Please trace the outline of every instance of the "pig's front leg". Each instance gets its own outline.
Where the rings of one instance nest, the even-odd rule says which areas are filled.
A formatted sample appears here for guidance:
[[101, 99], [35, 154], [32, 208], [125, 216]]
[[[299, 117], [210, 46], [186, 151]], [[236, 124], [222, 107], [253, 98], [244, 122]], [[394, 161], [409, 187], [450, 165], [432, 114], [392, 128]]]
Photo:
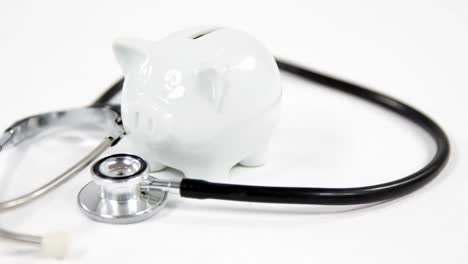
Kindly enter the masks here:
[[133, 140], [133, 138], [130, 138], [130, 142], [134, 144], [135, 147], [133, 152], [137, 155], [143, 158], [148, 164], [151, 172], [155, 172], [163, 170], [166, 166], [157, 160], [154, 159], [154, 151], [149, 147]]

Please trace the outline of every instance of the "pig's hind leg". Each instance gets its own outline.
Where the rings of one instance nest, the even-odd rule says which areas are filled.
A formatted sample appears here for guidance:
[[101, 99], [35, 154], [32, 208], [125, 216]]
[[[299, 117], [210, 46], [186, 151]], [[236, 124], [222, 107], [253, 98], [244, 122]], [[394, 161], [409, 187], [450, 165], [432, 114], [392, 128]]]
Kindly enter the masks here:
[[221, 166], [213, 167], [215, 166], [211, 167], [200, 167], [183, 170], [184, 175], [188, 178], [198, 179], [215, 180], [224, 180], [228, 178], [231, 167], [227, 166]]
[[269, 152], [268, 145], [259, 149], [245, 158], [238, 163], [241, 165], [247, 167], [256, 167], [265, 165], [268, 159], [268, 150]]

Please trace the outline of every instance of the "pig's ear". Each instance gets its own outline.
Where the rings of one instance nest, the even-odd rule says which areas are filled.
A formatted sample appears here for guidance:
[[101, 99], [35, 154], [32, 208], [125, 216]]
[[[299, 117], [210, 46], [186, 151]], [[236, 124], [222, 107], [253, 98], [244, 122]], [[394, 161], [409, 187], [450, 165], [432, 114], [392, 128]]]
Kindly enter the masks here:
[[221, 112], [223, 107], [223, 99], [226, 94], [227, 82], [223, 77], [224, 73], [221, 69], [211, 68], [207, 68], [200, 71], [199, 76], [199, 87], [201, 95], [207, 100], [212, 103], [217, 112]]
[[136, 67], [140, 67], [148, 58], [150, 53], [150, 46], [151, 42], [143, 40], [126, 38], [124, 39], [118, 39], [114, 41], [113, 46], [113, 50], [116, 58], [119, 63], [124, 74], [128, 73], [128, 72]]

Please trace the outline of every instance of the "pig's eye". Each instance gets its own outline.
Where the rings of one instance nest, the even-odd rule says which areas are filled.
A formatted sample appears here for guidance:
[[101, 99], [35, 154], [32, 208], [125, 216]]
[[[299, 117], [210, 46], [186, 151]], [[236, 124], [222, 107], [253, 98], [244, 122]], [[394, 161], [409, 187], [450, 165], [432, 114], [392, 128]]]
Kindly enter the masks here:
[[164, 77], [164, 86], [165, 90], [167, 93], [167, 97], [170, 99], [174, 99], [179, 98], [183, 96], [185, 92], [185, 89], [183, 85], [182, 86], [183, 80], [183, 75], [179, 70], [173, 69], [168, 71], [167, 71]]

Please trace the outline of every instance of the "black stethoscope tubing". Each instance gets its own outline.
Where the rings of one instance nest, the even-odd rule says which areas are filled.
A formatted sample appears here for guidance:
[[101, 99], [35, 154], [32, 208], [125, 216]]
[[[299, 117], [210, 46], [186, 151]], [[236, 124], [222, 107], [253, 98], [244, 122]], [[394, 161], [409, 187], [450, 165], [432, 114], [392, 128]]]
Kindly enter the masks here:
[[[184, 178], [180, 184], [180, 195], [183, 197], [201, 199], [216, 199], [251, 202], [274, 203], [300, 204], [347, 205], [371, 203], [389, 200], [404, 196], [420, 188], [436, 177], [448, 161], [450, 149], [448, 137], [437, 123], [420, 111], [394, 98], [361, 86], [332, 77], [277, 59], [276, 60], [279, 69], [307, 80], [357, 97], [380, 106], [409, 120], [425, 130], [435, 141], [437, 148], [435, 155], [427, 165], [412, 174], [396, 180], [380, 184], [360, 187], [346, 188], [289, 187], [258, 186], [216, 183], [196, 179]], [[124, 79], [122, 78], [97, 99], [92, 106], [107, 105], [122, 89]]]

